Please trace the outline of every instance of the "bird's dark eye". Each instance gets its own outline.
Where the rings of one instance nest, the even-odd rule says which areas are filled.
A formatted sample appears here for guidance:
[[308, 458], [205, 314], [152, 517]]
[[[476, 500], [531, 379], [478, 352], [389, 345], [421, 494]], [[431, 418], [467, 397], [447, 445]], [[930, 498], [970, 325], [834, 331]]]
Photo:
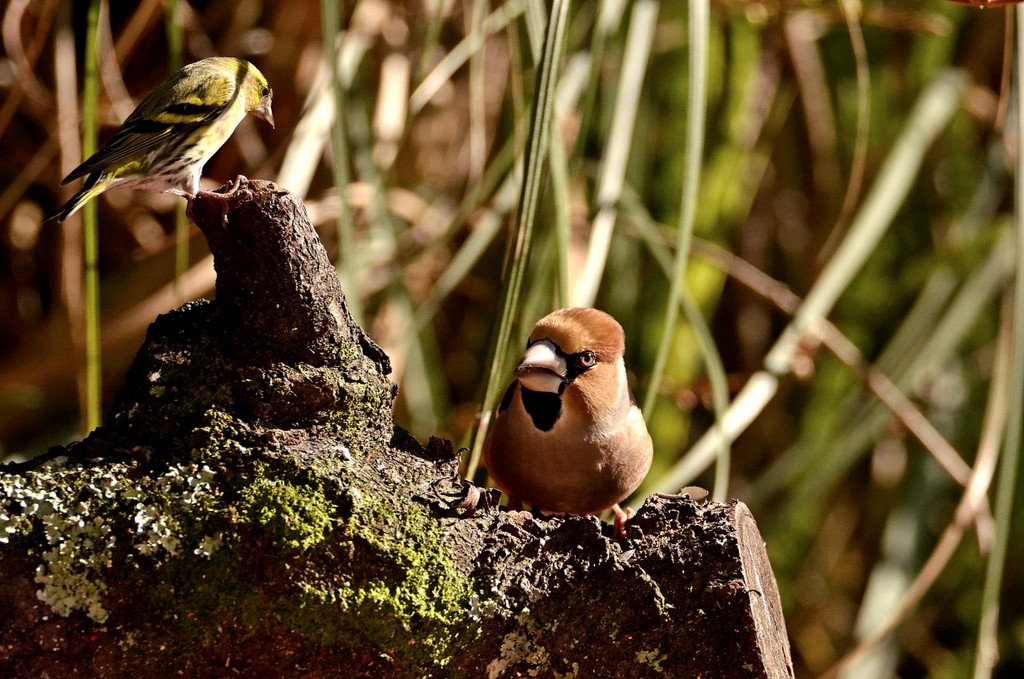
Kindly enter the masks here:
[[593, 351], [587, 350], [578, 354], [576, 360], [576, 365], [581, 369], [585, 369], [593, 367], [598, 361], [596, 354]]
[[270, 95], [270, 89], [268, 86], [264, 86], [261, 91], [260, 95], [264, 98]]

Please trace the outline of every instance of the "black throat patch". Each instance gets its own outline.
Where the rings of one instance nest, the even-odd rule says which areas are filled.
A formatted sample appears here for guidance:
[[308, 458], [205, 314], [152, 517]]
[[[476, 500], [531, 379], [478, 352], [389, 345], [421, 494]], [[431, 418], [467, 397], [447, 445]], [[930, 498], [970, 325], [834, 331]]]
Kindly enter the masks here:
[[530, 416], [535, 426], [542, 431], [550, 431], [560, 416], [562, 403], [560, 395], [555, 393], [534, 391], [521, 385], [521, 397], [525, 409]]

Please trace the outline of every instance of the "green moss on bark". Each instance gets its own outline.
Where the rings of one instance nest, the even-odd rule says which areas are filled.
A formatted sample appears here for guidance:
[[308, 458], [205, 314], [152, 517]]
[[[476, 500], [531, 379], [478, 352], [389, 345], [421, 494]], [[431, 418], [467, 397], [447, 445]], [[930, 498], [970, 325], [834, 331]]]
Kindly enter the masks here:
[[334, 524], [337, 509], [336, 505], [327, 499], [321, 483], [313, 481], [307, 485], [298, 485], [285, 479], [269, 478], [265, 477], [266, 465], [259, 464], [257, 468], [259, 475], [247, 486], [240, 490], [235, 508], [239, 515], [253, 527], [260, 527], [270, 538], [275, 546], [282, 549], [304, 552], [321, 543]]
[[[4, 548], [35, 559], [38, 600], [62, 617], [84, 615], [110, 632], [123, 674], [142, 667], [163, 671], [187, 667], [221, 648], [286, 635], [296, 644], [380, 654], [397, 675], [418, 676], [425, 667], [442, 668], [451, 656], [454, 639], [474, 637], [476, 625], [468, 616], [471, 584], [457, 570], [430, 511], [411, 497], [396, 494], [381, 500], [365, 456], [387, 454], [382, 432], [362, 429], [349, 436], [354, 443], [341, 442], [339, 427], [325, 425], [314, 443], [306, 430], [260, 429], [215, 406], [191, 417], [195, 428], [180, 441], [193, 447], [186, 461], [160, 460], [162, 450], [141, 451], [138, 458], [86, 467], [69, 461], [19, 475], [0, 475], [4, 501], [0, 508], [0, 540]], [[96, 437], [84, 449], [108, 448]], [[360, 463], [362, 474], [349, 468]]]

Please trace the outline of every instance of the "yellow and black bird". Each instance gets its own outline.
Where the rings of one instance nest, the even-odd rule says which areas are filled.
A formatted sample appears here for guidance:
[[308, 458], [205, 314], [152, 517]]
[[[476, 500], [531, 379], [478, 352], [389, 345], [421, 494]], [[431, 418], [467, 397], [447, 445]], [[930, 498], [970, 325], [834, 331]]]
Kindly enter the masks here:
[[557, 310], [538, 321], [531, 333], [525, 353], [515, 370], [515, 380], [504, 394], [483, 450], [484, 462], [495, 484], [508, 496], [511, 506], [523, 502], [545, 513], [595, 514], [611, 507], [615, 513], [615, 533], [620, 536], [629, 515], [618, 506], [644, 479], [652, 463], [653, 447], [644, 419], [629, 390], [624, 362], [625, 338], [623, 329], [613, 317], [597, 309], [576, 307]]
[[227, 57], [214, 57], [186, 65], [146, 96], [102, 148], [75, 169], [63, 180], [62, 185], [88, 174], [82, 189], [66, 203], [55, 217], [59, 221], [64, 221], [87, 201], [103, 192], [116, 187], [140, 188], [154, 192], [170, 192], [190, 198], [198, 192], [203, 166], [227, 140], [244, 117], [250, 113], [274, 125], [272, 109], [272, 90], [263, 74], [248, 61]]

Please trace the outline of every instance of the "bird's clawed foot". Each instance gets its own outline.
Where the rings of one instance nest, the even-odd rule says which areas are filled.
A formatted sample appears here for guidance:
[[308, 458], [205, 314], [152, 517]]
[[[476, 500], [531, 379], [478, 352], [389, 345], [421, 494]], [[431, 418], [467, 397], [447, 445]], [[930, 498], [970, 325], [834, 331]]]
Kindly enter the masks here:
[[523, 501], [518, 498], [506, 495], [506, 503], [504, 508], [509, 519], [517, 524], [521, 524], [533, 517], [533, 512], [525, 509]]
[[611, 509], [615, 515], [613, 527], [613, 537], [617, 539], [624, 537], [625, 524], [635, 516], [635, 510], [628, 506], [624, 511], [616, 502]]
[[229, 188], [223, 195], [227, 196], [235, 193], [241, 186], [243, 182], [248, 182], [248, 179], [244, 175], [238, 174], [235, 179], [231, 180], [228, 184]]
[[236, 178], [230, 181], [226, 185], [228, 190], [221, 192], [198, 190], [194, 196], [182, 192], [188, 199], [188, 205], [186, 211], [187, 216], [192, 220], [192, 200], [196, 197], [200, 197], [205, 200], [216, 200], [220, 206], [221, 218], [222, 226], [227, 227], [229, 222], [228, 217], [228, 199], [239, 191], [244, 182], [248, 182], [248, 179], [243, 175], [237, 175]]
[[184, 189], [180, 188], [171, 188], [165, 192], [185, 198], [186, 202], [186, 208], [185, 213], [187, 218], [192, 222], [192, 205], [195, 194]]

